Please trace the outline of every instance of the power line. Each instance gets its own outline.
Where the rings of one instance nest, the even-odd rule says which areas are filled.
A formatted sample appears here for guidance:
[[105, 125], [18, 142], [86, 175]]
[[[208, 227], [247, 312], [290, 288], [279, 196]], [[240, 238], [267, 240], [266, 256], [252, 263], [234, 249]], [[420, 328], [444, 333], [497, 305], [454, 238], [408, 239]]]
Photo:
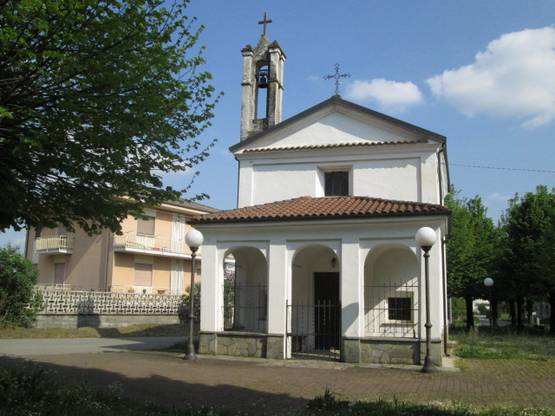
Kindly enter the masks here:
[[453, 163], [449, 163], [449, 166], [465, 167], [469, 168], [484, 169], [494, 170], [515, 171], [525, 172], [540, 173], [546, 173], [555, 174], [555, 170], [542, 169], [524, 168], [505, 167], [491, 166], [478, 165], [468, 164]]

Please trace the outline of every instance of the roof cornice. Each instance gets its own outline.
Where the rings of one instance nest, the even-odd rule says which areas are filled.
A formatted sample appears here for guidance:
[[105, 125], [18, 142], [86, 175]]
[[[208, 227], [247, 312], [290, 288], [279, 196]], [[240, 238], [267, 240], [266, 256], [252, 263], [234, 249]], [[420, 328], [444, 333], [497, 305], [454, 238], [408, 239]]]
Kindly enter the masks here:
[[441, 143], [445, 143], [446, 137], [440, 134], [420, 127], [404, 121], [379, 112], [343, 99], [339, 95], [335, 95], [327, 99], [265, 130], [255, 134], [229, 147], [230, 152], [235, 152], [248, 145], [267, 135], [283, 129], [300, 120], [325, 108], [333, 106], [337, 106], [361, 113], [395, 125], [401, 128], [412, 132], [418, 135]]

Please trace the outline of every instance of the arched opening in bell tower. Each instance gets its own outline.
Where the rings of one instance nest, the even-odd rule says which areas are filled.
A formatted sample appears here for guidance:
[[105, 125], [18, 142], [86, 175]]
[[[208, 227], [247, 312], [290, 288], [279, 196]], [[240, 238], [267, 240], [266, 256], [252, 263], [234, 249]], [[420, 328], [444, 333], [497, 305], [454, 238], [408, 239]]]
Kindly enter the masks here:
[[269, 88], [269, 74], [270, 74], [268, 62], [262, 62], [257, 66], [256, 77], [256, 98], [255, 96], [256, 103], [255, 120], [268, 119], [268, 108], [269, 104], [268, 100], [269, 96], [268, 92]]

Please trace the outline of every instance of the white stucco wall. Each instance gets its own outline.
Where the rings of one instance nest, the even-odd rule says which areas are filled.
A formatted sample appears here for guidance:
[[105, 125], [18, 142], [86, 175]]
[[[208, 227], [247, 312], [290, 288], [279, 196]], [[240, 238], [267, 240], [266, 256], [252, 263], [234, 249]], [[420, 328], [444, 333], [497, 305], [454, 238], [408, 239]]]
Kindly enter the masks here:
[[310, 158], [299, 155], [289, 155], [289, 159], [257, 159], [240, 161], [240, 174], [238, 206], [242, 207], [305, 196], [319, 197], [324, 196], [324, 186], [323, 173], [327, 170], [347, 170], [351, 172], [350, 195], [434, 203], [439, 203], [439, 183], [437, 175], [437, 157], [434, 149], [419, 152], [413, 147], [410, 152], [384, 154], [376, 152], [371, 153], [369, 149], [360, 149], [356, 155], [337, 152], [332, 156], [328, 153], [321, 152]]
[[395, 126], [386, 124], [382, 120], [365, 118], [339, 110], [327, 109], [302, 120], [283, 131], [276, 132], [258, 140], [252, 147], [277, 147], [322, 144], [335, 144], [344, 142], [377, 141], [404, 141], [417, 139], [414, 134]]
[[[242, 207], [304, 196], [320, 197], [324, 195], [323, 171], [335, 169], [351, 171], [350, 195], [436, 203], [441, 203], [440, 197], [437, 154], [442, 145], [396, 125], [371, 117], [366, 117], [340, 109], [329, 108], [302, 119], [288, 127], [267, 134], [234, 153], [239, 161], [239, 179], [238, 206]], [[290, 151], [244, 152], [251, 148], [279, 148], [283, 147], [364, 142], [379, 142], [409, 141], [409, 144], [394, 144], [377, 146], [343, 147], [327, 149], [311, 149]], [[443, 187], [447, 184], [446, 172], [443, 167]]]

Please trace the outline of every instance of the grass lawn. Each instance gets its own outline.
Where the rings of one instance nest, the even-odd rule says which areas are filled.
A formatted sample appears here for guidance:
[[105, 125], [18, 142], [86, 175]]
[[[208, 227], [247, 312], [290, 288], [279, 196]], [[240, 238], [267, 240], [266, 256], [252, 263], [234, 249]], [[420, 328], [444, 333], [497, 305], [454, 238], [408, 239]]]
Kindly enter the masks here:
[[483, 331], [478, 333], [472, 333], [456, 332], [451, 334], [450, 337], [457, 342], [455, 353], [458, 357], [464, 358], [485, 359], [517, 359], [542, 360], [555, 359], [555, 337], [547, 335], [528, 334], [492, 333]]
[[172, 325], [139, 324], [113, 328], [95, 328], [91, 327], [73, 328], [33, 328], [11, 327], [0, 327], [0, 339], [37, 338], [76, 338], [99, 337], [134, 337], [157, 336], [185, 336], [188, 332], [185, 325], [176, 324]]

